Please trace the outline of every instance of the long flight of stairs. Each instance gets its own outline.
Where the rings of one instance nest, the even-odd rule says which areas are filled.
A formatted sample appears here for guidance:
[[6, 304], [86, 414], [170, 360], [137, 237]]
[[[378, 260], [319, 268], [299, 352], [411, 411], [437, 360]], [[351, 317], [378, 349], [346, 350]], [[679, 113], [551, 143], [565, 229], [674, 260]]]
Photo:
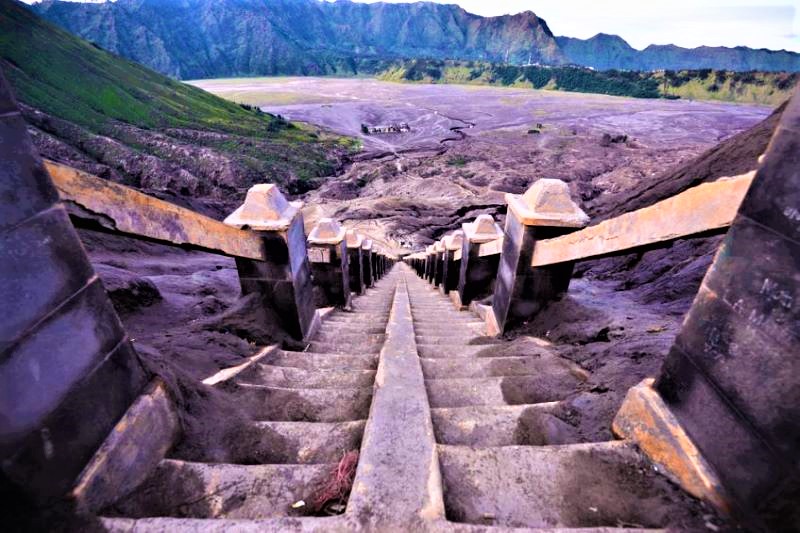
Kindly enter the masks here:
[[[703, 524], [702, 507], [655, 471], [633, 445], [622, 441], [582, 443], [560, 415], [560, 401], [587, 381], [587, 373], [543, 344], [517, 354], [510, 343], [484, 336], [482, 323], [473, 313], [455, 311], [449, 300], [400, 263], [363, 296], [354, 299], [352, 311], [336, 311], [327, 318], [304, 352], [276, 350], [236, 377], [229, 388], [264, 438], [254, 440], [247, 464], [221, 463], [167, 457], [144, 484], [105, 513], [104, 526], [117, 531], [240, 530], [278, 531], [295, 530], [377, 530], [483, 531], [487, 528], [661, 528], [694, 529]], [[340, 517], [314, 518], [298, 501], [309, 501], [335, 468], [344, 453], [360, 448], [362, 459], [346, 513]], [[417, 448], [432, 454], [408, 452]]]
[[448, 520], [490, 526], [533, 528], [564, 527], [627, 527], [656, 528], [672, 524], [692, 524], [696, 517], [686, 515], [686, 495], [657, 473], [632, 445], [624, 442], [580, 443], [569, 425], [555, 415], [561, 412], [559, 401], [578, 388], [589, 376], [580, 367], [557, 356], [551, 348], [544, 347], [511, 354], [501, 341], [483, 336], [482, 324], [472, 312], [454, 310], [450, 300], [417, 276], [408, 274], [407, 280], [417, 344], [425, 379], [443, 483], [444, 499]]
[[[354, 302], [352, 312], [336, 311], [328, 316], [305, 351], [274, 350], [252, 367], [237, 376], [227, 388], [252, 420], [262, 438], [253, 442], [245, 464], [222, 463], [191, 461], [168, 458], [162, 461], [153, 475], [132, 494], [115, 505], [110, 513], [127, 518], [164, 517], [204, 519], [261, 519], [307, 515], [315, 492], [326, 482], [345, 453], [359, 449], [372, 397], [374, 381], [397, 276], [388, 275]], [[109, 521], [109, 525], [124, 526], [124, 521]], [[163, 522], [164, 529], [176, 527], [175, 523]], [[295, 505], [302, 500], [306, 505]]]

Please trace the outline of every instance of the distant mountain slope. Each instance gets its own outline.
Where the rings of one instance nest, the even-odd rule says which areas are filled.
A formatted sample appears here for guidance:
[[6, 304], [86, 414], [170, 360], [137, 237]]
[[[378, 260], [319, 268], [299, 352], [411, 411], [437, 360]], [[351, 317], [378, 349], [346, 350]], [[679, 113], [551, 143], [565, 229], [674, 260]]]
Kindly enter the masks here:
[[518, 66], [528, 64], [562, 65], [569, 63], [605, 70], [715, 69], [737, 71], [800, 71], [800, 53], [744, 48], [702, 47], [694, 49], [653, 45], [639, 52], [618, 36], [600, 34], [588, 40], [554, 36], [545, 22], [530, 11], [501, 17], [482, 17], [468, 13], [458, 6], [426, 2], [365, 4], [340, 0], [332, 3], [318, 0], [121, 0], [105, 3], [80, 3], [56, 0], [47, 0], [30, 8], [64, 28], [108, 50], [180, 79], [285, 74], [313, 75], [326, 74], [373, 74], [386, 69], [391, 60], [406, 59], [476, 60]]
[[429, 3], [395, 4], [330, 3], [313, 0], [120, 0], [113, 3], [95, 4], [49, 1], [33, 6], [34, 10], [51, 21], [100, 46], [162, 72], [182, 79], [247, 75], [352, 73], [365, 69], [377, 70], [371, 62], [387, 59], [423, 57], [562, 64], [565, 59], [545, 22], [530, 12], [509, 16], [486, 18], [470, 14], [457, 6]]
[[600, 34], [585, 40], [567, 37], [556, 37], [557, 43], [571, 62], [601, 70], [613, 69], [636, 70], [664, 70], [709, 69], [735, 71], [778, 71], [795, 72], [800, 71], [800, 54], [786, 51], [775, 51], [742, 47], [729, 48], [704, 46], [691, 49], [670, 45], [651, 45], [641, 51], [634, 49], [621, 36]]
[[268, 180], [304, 189], [302, 182], [333, 173], [338, 163], [334, 152], [345, 149], [337, 138], [323, 141], [314, 133], [299, 128], [277, 117], [227, 101], [194, 87], [179, 82], [102, 50], [39, 18], [20, 3], [13, 0], [0, 0], [0, 65], [14, 88], [37, 144], [45, 155], [72, 163], [86, 170], [121, 182], [156, 191], [168, 191], [189, 196], [208, 196], [233, 200], [253, 183]]

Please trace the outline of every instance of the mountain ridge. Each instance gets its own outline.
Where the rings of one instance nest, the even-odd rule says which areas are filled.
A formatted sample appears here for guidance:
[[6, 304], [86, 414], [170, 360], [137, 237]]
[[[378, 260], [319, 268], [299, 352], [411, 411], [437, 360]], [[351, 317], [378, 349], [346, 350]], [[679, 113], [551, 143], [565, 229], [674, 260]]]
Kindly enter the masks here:
[[659, 45], [652, 44], [641, 50], [634, 48], [620, 36], [611, 34], [599, 33], [588, 39], [580, 39], [571, 37], [557, 36], [556, 41], [572, 63], [601, 70], [613, 69], [650, 71], [655, 70], [677, 70], [708, 69], [738, 71], [783, 71], [792, 72], [800, 70], [800, 54], [785, 50], [754, 49], [747, 47], [701, 46], [693, 48], [687, 48], [672, 44]]
[[800, 71], [800, 54], [792, 52], [716, 47], [681, 48], [674, 45], [652, 45], [644, 50], [635, 50], [622, 37], [601, 33], [587, 40], [555, 36], [546, 21], [530, 11], [487, 18], [467, 12], [458, 5], [421, 2], [402, 4], [387, 3], [325, 2], [314, 0], [121, 0], [111, 3], [82, 3], [48, 0], [29, 7], [39, 15], [111, 52], [146, 65], [155, 70], [180, 79], [267, 75], [345, 75], [372, 74], [384, 70], [390, 61], [420, 58], [482, 61], [510, 65], [539, 64], [557, 66], [572, 64], [603, 70], [674, 70], [710, 68], [735, 71]]

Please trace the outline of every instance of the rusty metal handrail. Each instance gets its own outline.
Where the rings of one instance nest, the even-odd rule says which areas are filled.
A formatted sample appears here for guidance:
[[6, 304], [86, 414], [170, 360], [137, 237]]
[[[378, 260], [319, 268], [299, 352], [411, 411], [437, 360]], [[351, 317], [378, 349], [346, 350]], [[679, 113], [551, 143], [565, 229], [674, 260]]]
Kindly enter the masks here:
[[195, 212], [145, 194], [126, 186], [115, 183], [61, 164], [46, 160], [45, 166], [58, 190], [61, 199], [73, 207], [70, 211], [74, 222], [82, 226], [137, 238], [141, 238], [177, 247], [201, 250], [228, 256], [264, 260], [264, 247], [262, 238], [254, 232], [238, 229]]
[[534, 249], [531, 266], [539, 267], [574, 261], [598, 258], [632, 251], [683, 238], [723, 231], [730, 226], [755, 176], [755, 171], [746, 174], [699, 185], [651, 206], [630, 212], [570, 234], [537, 242]]

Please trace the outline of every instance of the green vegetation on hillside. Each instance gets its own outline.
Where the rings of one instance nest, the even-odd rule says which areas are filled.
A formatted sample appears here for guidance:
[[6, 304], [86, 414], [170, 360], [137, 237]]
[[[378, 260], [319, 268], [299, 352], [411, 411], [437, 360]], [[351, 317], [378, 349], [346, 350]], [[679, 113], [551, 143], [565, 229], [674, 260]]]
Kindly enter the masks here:
[[641, 98], [673, 98], [710, 99], [733, 102], [778, 105], [787, 99], [800, 79], [800, 74], [740, 72], [730, 72], [706, 70], [672, 72], [641, 72], [612, 70], [600, 71], [578, 67], [515, 66], [491, 64], [487, 63], [431, 60], [414, 60], [399, 62], [378, 74], [378, 78], [387, 81], [494, 85], [603, 94]]
[[146, 128], [186, 127], [252, 135], [258, 133], [267, 135], [290, 126], [277, 118], [246, 109], [201, 90], [173, 80], [137, 64], [110, 54], [39, 19], [18, 4], [9, 0], [0, 0], [0, 55], [5, 61], [5, 71], [15, 89], [20, 100], [53, 115], [98, 131], [111, 119]]
[[678, 98], [704, 100], [715, 100], [732, 102], [762, 104], [777, 106], [788, 99], [800, 80], [800, 73], [731, 72], [704, 69], [700, 70], [668, 71], [652, 74], [659, 81], [661, 94], [668, 98]]
[[[157, 131], [169, 137], [168, 144], [206, 146], [234, 159], [254, 176], [265, 176], [274, 180], [297, 178], [304, 180], [333, 174], [336, 163], [329, 156], [332, 150], [352, 150], [358, 146], [355, 140], [317, 133], [310, 127], [299, 126], [250, 106], [225, 100], [193, 86], [176, 81], [140, 65], [114, 55], [39, 18], [21, 4], [12, 0], [0, 0], [0, 64], [21, 102], [94, 133], [113, 138], [134, 151], [146, 153], [191, 169], [199, 175], [213, 175], [215, 170], [201, 161], [187, 159], [180, 150], [165, 148], [147, 139], [146, 131]], [[104, 160], [106, 164], [121, 168], [125, 166], [121, 161]], [[79, 147], [85, 144], [76, 138], [64, 140]], [[188, 135], [185, 131], [201, 131], [203, 135]], [[135, 128], [135, 132], [121, 131], [128, 126]]]

